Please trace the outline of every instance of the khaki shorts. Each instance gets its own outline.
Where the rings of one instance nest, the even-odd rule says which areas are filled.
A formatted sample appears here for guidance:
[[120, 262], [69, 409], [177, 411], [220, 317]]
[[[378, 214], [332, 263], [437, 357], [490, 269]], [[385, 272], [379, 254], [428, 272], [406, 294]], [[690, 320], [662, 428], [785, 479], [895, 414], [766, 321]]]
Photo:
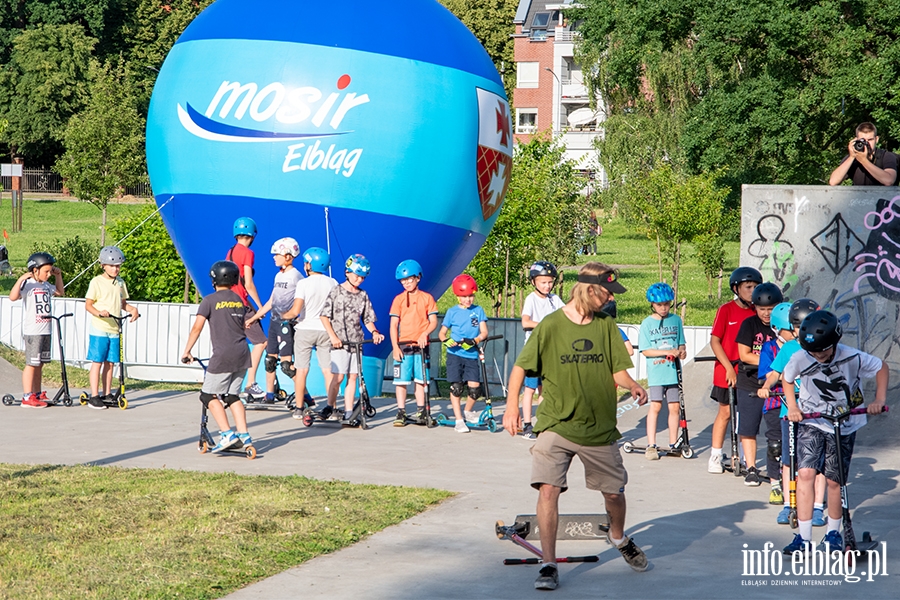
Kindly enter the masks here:
[[539, 434], [537, 440], [530, 450], [533, 458], [532, 465], [532, 487], [538, 489], [542, 483], [561, 488], [562, 493], [568, 489], [566, 477], [572, 458], [577, 455], [584, 465], [586, 485], [588, 489], [610, 494], [623, 493], [627, 480], [627, 475], [618, 445], [614, 443], [606, 446], [584, 446], [576, 444], [551, 431], [544, 431]]
[[239, 395], [241, 391], [241, 386], [247, 370], [233, 373], [205, 373], [204, 380], [201, 389], [202, 392], [221, 396], [228, 395]]
[[331, 353], [332, 349], [330, 339], [327, 332], [316, 330], [294, 330], [294, 360], [295, 368], [302, 369], [308, 369], [311, 361], [312, 349], [315, 347], [318, 364], [323, 371], [330, 372], [331, 368]]

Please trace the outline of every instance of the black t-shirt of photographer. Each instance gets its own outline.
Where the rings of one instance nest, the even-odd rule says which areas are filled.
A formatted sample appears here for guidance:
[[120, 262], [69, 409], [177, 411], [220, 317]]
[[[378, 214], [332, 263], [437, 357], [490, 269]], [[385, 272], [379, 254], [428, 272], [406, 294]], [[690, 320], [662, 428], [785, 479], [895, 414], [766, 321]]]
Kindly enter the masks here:
[[[880, 186], [884, 185], [876, 179], [858, 162], [854, 160], [848, 171], [847, 175], [845, 179], [851, 179], [854, 186]], [[882, 169], [891, 169], [898, 170], [898, 155], [880, 148], [876, 148], [872, 162], [878, 167]], [[850, 155], [845, 155], [842, 162], [848, 159]]]

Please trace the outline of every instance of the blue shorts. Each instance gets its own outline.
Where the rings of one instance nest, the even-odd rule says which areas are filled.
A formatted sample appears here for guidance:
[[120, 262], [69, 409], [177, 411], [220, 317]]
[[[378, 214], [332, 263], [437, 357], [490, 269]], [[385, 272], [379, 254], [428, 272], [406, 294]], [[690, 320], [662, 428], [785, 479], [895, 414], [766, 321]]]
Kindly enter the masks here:
[[116, 363], [120, 363], [120, 342], [118, 334], [107, 334], [94, 332], [89, 335], [89, 346], [87, 356], [88, 361], [96, 363], [104, 363], [102, 362]]
[[481, 377], [479, 366], [479, 362], [477, 359], [465, 358], [449, 353], [448, 352], [446, 360], [447, 383], [475, 382], [480, 383]]
[[528, 377], [526, 376], [524, 380], [524, 387], [528, 388], [536, 391], [541, 384], [541, 377]]
[[420, 384], [425, 384], [425, 377], [421, 355], [417, 352], [413, 353], [404, 353], [402, 361], [394, 361], [393, 366], [393, 381], [394, 385], [405, 386], [413, 382]]

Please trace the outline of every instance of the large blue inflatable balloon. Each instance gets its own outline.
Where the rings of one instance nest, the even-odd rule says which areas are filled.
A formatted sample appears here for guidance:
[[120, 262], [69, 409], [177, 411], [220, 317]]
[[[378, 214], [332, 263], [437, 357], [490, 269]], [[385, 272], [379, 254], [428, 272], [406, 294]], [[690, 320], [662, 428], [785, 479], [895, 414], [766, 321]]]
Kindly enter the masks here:
[[[251, 216], [259, 225], [255, 282], [265, 302], [276, 271], [268, 250], [278, 237], [294, 236], [303, 248], [321, 246], [331, 250], [336, 280], [343, 281], [343, 262], [351, 253], [363, 253], [372, 263], [372, 273], [362, 287], [371, 295], [382, 332], [387, 333], [391, 298], [403, 290], [393, 277], [396, 265], [405, 259], [415, 259], [423, 266], [422, 288], [439, 297], [477, 252], [492, 227], [509, 183], [512, 149], [510, 112], [500, 77], [482, 46], [465, 26], [440, 4], [431, 0], [399, 0], [386, 6], [366, 0], [338, 0], [326, 4], [292, 0], [217, 0], [190, 24], [168, 55], [157, 80], [148, 114], [147, 159], [153, 191], [168, 229], [195, 282], [203, 293], [212, 293], [207, 269], [233, 246], [232, 223], [238, 217]], [[383, 358], [389, 353], [389, 344], [366, 351]]]

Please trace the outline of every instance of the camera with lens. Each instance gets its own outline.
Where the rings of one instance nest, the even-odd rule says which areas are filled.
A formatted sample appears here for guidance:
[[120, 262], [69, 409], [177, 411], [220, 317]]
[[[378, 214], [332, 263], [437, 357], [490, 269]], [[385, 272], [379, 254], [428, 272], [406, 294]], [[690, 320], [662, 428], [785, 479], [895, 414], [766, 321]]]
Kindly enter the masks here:
[[854, 149], [858, 152], [863, 152], [868, 150], [868, 144], [866, 140], [862, 139], [856, 139], [853, 143]]

